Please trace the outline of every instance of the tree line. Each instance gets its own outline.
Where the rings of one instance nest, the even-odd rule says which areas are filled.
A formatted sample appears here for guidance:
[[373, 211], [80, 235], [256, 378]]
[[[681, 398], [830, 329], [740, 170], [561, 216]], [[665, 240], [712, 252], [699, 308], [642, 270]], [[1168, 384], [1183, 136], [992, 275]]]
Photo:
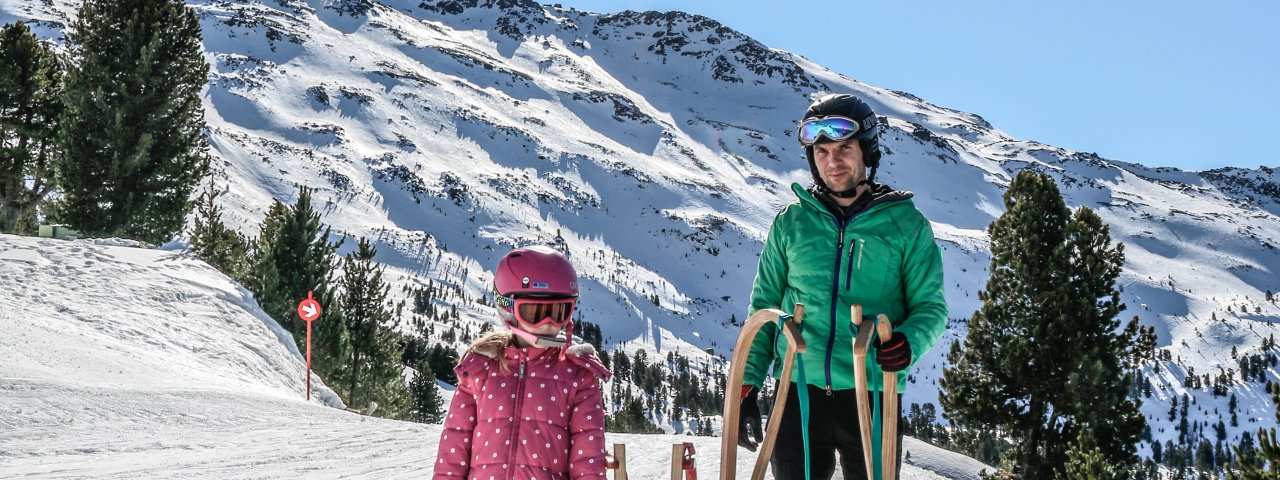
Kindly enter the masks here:
[[[272, 203], [255, 238], [249, 238], [223, 224], [218, 189], [210, 181], [204, 193], [195, 195], [198, 185], [209, 181], [210, 161], [201, 96], [210, 69], [202, 53], [200, 27], [194, 11], [174, 0], [86, 0], [66, 32], [65, 49], [39, 40], [24, 22], [12, 22], [0, 28], [0, 115], [0, 232], [31, 235], [43, 223], [64, 224], [86, 236], [112, 236], [160, 244], [181, 233], [189, 213], [196, 211], [190, 235], [192, 252], [250, 289], [261, 307], [292, 334], [301, 351], [306, 327], [293, 308], [310, 291], [326, 312], [317, 323], [313, 359], [318, 374], [352, 407], [378, 403], [377, 414], [395, 418], [438, 419], [442, 406], [434, 379], [436, 371], [451, 373], [457, 352], [428, 347], [420, 356], [412, 339], [399, 332], [399, 316], [393, 315], [382, 267], [373, 261], [377, 249], [366, 239], [358, 239], [355, 249], [341, 259], [335, 254], [345, 239], [336, 239], [312, 208], [310, 190], [300, 188], [295, 204]], [[406, 365], [419, 372], [407, 385], [403, 377]]]
[[[354, 249], [340, 258], [336, 252], [348, 238], [336, 238], [313, 208], [311, 190], [300, 186], [295, 202], [288, 206], [276, 199], [261, 221], [257, 238], [249, 239], [223, 224], [214, 188], [206, 192], [199, 201], [191, 237], [192, 252], [250, 289], [261, 308], [291, 333], [300, 350], [305, 348], [306, 325], [294, 308], [310, 291], [325, 313], [313, 324], [312, 358], [316, 373], [351, 406], [362, 407], [376, 401], [379, 416], [428, 422], [438, 421], [444, 408], [435, 379], [456, 383], [452, 370], [459, 358], [453, 348], [427, 342], [426, 323], [417, 316], [426, 312], [435, 315], [433, 289], [413, 290], [415, 335], [401, 332], [402, 321], [383, 275], [386, 267], [373, 261], [378, 251], [369, 239], [358, 238]], [[407, 384], [405, 380], [406, 367], [416, 372]]]

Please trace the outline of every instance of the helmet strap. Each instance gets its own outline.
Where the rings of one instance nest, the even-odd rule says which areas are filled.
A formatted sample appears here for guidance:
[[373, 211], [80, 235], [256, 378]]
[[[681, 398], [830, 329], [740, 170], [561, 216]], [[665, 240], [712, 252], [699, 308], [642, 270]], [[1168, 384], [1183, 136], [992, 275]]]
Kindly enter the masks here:
[[556, 336], [546, 336], [536, 335], [509, 324], [508, 326], [511, 332], [529, 345], [536, 348], [565, 348], [569, 343], [566, 337]]
[[855, 198], [858, 194], [858, 187], [865, 185], [874, 188], [874, 180], [876, 169], [871, 168], [867, 178], [860, 181], [849, 189], [842, 191], [832, 191], [815, 173], [815, 180], [818, 190], [822, 193], [841, 198]]

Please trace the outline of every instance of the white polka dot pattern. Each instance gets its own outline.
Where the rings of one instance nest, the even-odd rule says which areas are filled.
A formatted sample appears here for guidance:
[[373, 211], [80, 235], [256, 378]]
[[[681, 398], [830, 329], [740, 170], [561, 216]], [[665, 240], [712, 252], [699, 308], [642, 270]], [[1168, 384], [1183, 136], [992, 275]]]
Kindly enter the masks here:
[[438, 449], [434, 479], [530, 478], [534, 480], [605, 479], [604, 457], [603, 404], [598, 379], [609, 375], [597, 358], [568, 355], [561, 361], [558, 350], [520, 349], [509, 346], [503, 354], [509, 368], [499, 369], [497, 359], [469, 351], [455, 370], [460, 380], [447, 416]]

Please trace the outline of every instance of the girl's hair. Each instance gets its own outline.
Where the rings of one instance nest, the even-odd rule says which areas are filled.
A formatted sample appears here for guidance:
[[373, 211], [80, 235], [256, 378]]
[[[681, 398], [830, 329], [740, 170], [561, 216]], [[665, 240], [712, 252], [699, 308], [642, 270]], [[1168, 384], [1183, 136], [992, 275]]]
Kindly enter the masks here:
[[510, 369], [505, 360], [504, 353], [505, 349], [513, 340], [514, 336], [510, 331], [504, 330], [496, 330], [483, 335], [474, 341], [470, 346], [470, 350], [489, 356], [497, 361], [500, 373], [506, 374], [510, 373]]

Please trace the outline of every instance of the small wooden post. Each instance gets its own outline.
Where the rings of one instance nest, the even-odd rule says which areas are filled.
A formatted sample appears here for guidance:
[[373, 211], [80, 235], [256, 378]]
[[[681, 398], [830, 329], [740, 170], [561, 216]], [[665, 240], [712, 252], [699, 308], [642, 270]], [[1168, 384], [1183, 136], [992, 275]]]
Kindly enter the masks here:
[[625, 444], [620, 443], [616, 443], [613, 445], [614, 451], [614, 458], [616, 462], [614, 476], [614, 480], [628, 480], [626, 468], [626, 461]]
[[682, 480], [683, 474], [683, 458], [684, 448], [683, 444], [672, 444], [672, 457], [670, 479], [673, 480]]

